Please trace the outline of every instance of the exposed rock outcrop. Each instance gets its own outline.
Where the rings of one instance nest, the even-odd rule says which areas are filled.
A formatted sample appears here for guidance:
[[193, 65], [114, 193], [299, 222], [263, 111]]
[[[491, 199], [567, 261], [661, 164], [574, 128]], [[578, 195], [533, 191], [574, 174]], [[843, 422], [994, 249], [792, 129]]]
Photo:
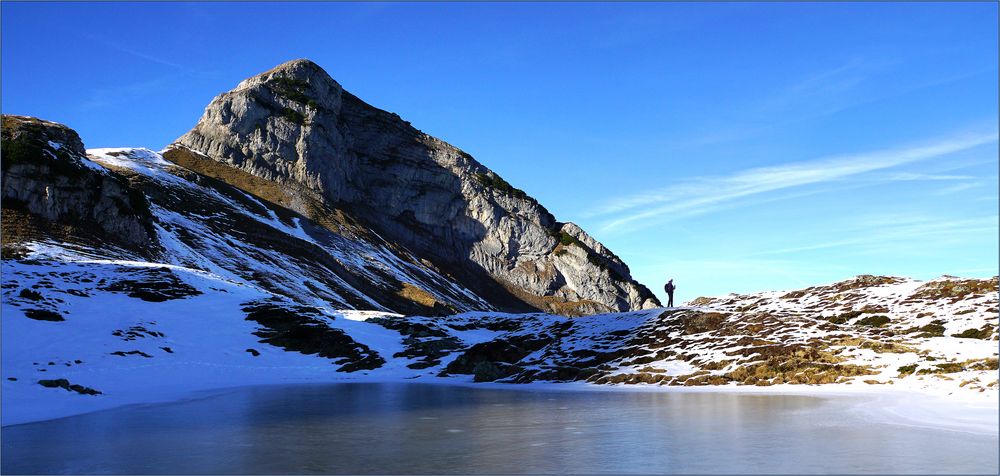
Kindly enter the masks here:
[[148, 202], [141, 192], [130, 186], [124, 178], [89, 161], [81, 141], [76, 132], [64, 125], [23, 116], [4, 115], [2, 121], [2, 171], [3, 239], [5, 251], [21, 242], [46, 235], [69, 239], [93, 240], [146, 253], [156, 245]]
[[243, 81], [234, 89], [211, 101], [197, 125], [166, 150], [164, 158], [200, 173], [224, 180], [250, 193], [293, 210], [322, 223], [320, 211], [331, 207], [349, 213], [388, 241], [396, 243], [502, 309], [515, 312], [536, 309], [570, 315], [651, 308], [660, 305], [651, 291], [631, 278], [628, 268], [620, 259], [574, 224], [559, 223], [544, 207], [461, 150], [417, 130], [395, 114], [372, 107], [346, 91], [321, 68], [308, 60], [295, 60]]

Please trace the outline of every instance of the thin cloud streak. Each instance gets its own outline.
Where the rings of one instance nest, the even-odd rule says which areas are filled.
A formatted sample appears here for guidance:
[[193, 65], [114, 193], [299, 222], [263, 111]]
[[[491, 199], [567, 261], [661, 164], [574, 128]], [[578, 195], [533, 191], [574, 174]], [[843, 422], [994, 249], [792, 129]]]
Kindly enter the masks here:
[[943, 188], [933, 193], [936, 195], [949, 195], [964, 191], [981, 187], [984, 183], [976, 181], [978, 182], [970, 182], [962, 183]]
[[[697, 178], [673, 187], [638, 194], [618, 199], [590, 214], [590, 216], [621, 215], [602, 224], [601, 230], [606, 232], [618, 229], [626, 225], [641, 226], [646, 222], [668, 215], [685, 215], [698, 214], [734, 200], [789, 188], [822, 183], [946, 155], [997, 141], [997, 131], [987, 133], [965, 134], [923, 145], [858, 154], [837, 156], [827, 158], [775, 166], [748, 169], [729, 176]], [[630, 213], [630, 209], [655, 206], [651, 209]]]
[[107, 47], [128, 55], [154, 63], [173, 68], [188, 73], [196, 73], [193, 69], [178, 63], [167, 60], [163, 58], [145, 53], [112, 41], [107, 40], [90, 33], [84, 33], [80, 36], [88, 40], [99, 43]]
[[948, 221], [944, 222], [927, 219], [921, 220], [900, 220], [894, 225], [890, 224], [879, 231], [873, 231], [865, 227], [857, 227], [856, 234], [862, 235], [857, 238], [831, 241], [796, 247], [790, 247], [753, 253], [747, 256], [763, 256], [782, 255], [816, 250], [859, 246], [871, 244], [886, 245], [891, 243], [908, 242], [913, 242], [915, 238], [942, 235], [950, 237], [957, 237], [970, 234], [992, 234], [996, 232], [998, 225], [998, 216]]
[[856, 57], [834, 68], [809, 74], [758, 101], [745, 105], [741, 120], [723, 129], [714, 131], [686, 141], [683, 145], [699, 147], [749, 138], [769, 130], [810, 119], [826, 116], [853, 106], [848, 94], [873, 76], [875, 72], [897, 63], [897, 61], [873, 62]]
[[88, 97], [82, 101], [80, 105], [81, 109], [88, 111], [110, 106], [121, 102], [131, 100], [167, 90], [177, 79], [177, 75], [172, 75], [145, 81], [141, 81], [108, 88], [102, 88], [91, 91]]
[[976, 177], [968, 175], [927, 174], [907, 172], [902, 172], [888, 175], [885, 179], [889, 181], [948, 181], [971, 180], [975, 179]]
[[781, 92], [772, 96], [759, 104], [757, 110], [774, 112], [785, 111], [795, 106], [803, 104], [803, 100], [809, 100], [815, 106], [820, 102], [838, 99], [879, 72], [899, 63], [896, 61], [873, 61], [859, 57], [855, 57], [836, 67], [811, 74], [802, 78], [797, 82], [788, 86]]
[[107, 45], [113, 48], [130, 55], [156, 63], [185, 71], [190, 71], [187, 67], [161, 58], [140, 52], [126, 47], [108, 42], [106, 42]]
[[[683, 146], [696, 147], [725, 143], [746, 139], [787, 126], [828, 116], [843, 111], [889, 99], [896, 98], [925, 89], [952, 83], [982, 74], [995, 72], [989, 68], [970, 71], [932, 79], [895, 89], [889, 94], [871, 94], [864, 98], [850, 97], [846, 93], [867, 81], [872, 75], [848, 81], [842, 81], [838, 87], [827, 89], [827, 93], [838, 93], [822, 95], [817, 91], [810, 91], [811, 95], [803, 94], [807, 89], [800, 85], [812, 83], [812, 77], [822, 77], [830, 74], [822, 72], [806, 78], [795, 85], [789, 86], [783, 95], [775, 96], [748, 109], [741, 119], [736, 120], [737, 124], [709, 132], [683, 142]], [[849, 64], [830, 71], [836, 73], [850, 70]], [[882, 66], [894, 64], [896, 62], [884, 62]], [[776, 108], [780, 104], [784, 104], [784, 109]]]

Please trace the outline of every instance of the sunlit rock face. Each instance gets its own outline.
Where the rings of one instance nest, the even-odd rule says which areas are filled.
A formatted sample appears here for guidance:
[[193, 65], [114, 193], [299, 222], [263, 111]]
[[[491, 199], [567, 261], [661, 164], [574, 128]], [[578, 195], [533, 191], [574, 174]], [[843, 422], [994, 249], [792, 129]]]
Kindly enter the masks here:
[[76, 132], [64, 125], [25, 116], [4, 115], [2, 122], [2, 190], [4, 243], [14, 243], [43, 238], [72, 239], [142, 250], [156, 246], [148, 202], [122, 177], [87, 160], [83, 144]]
[[[351, 216], [388, 241], [402, 247], [499, 308], [510, 311], [540, 310], [569, 315], [644, 309], [660, 305], [649, 289], [632, 279], [626, 264], [573, 223], [559, 223], [543, 206], [461, 150], [416, 129], [396, 115], [371, 106], [346, 91], [321, 68], [308, 60], [295, 60], [248, 79], [211, 101], [197, 125], [164, 151], [165, 158], [195, 171], [225, 180], [248, 192], [322, 222], [323, 209], [335, 209]], [[239, 173], [264, 180], [263, 185]]]

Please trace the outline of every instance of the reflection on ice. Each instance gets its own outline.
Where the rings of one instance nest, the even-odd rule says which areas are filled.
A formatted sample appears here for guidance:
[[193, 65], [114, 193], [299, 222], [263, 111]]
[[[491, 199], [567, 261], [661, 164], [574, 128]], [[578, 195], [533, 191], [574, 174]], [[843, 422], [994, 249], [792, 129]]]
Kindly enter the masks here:
[[7, 473], [541, 473], [561, 472], [578, 473], [817, 473], [996, 473], [998, 436], [906, 426], [869, 418], [855, 408], [876, 402], [862, 397], [823, 398], [803, 396], [714, 393], [613, 392], [544, 392], [418, 384], [337, 384], [273, 386], [238, 389], [206, 398], [162, 405], [140, 405], [62, 419], [3, 428], [2, 472]]

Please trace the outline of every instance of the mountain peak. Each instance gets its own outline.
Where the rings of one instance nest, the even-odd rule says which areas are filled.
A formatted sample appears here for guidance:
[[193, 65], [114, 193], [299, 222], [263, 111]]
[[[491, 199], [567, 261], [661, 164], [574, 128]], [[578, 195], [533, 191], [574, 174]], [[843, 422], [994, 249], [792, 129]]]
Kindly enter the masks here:
[[541, 310], [563, 314], [586, 314], [643, 309], [660, 305], [649, 290], [631, 278], [628, 268], [619, 258], [575, 225], [559, 223], [542, 205], [461, 150], [416, 129], [395, 114], [371, 106], [347, 92], [320, 67], [307, 59], [292, 60], [241, 82], [238, 87], [213, 99], [196, 126], [164, 151], [164, 157], [194, 171], [238, 185], [233, 177], [241, 176], [244, 184], [253, 182], [247, 175], [267, 181], [244, 190], [318, 221], [316, 210], [337, 209], [355, 218], [377, 234], [429, 262], [499, 308], [511, 311]]
[[[283, 78], [311, 82], [316, 81], [322, 83], [328, 83], [337, 84], [335, 80], [322, 68], [311, 60], [305, 59], [297, 59], [283, 63], [255, 76], [248, 79], [247, 81], [258, 79], [264, 82], [272, 81], [278, 78]], [[257, 83], [260, 81], [253, 81]]]
[[287, 61], [273, 68], [272, 71], [279, 70], [295, 70], [303, 68], [310, 68], [316, 70], [323, 70], [320, 66], [314, 62], [306, 58], [300, 58]]
[[251, 77], [239, 83], [235, 89], [223, 95], [224, 96], [243, 91], [249, 91], [256, 104], [247, 103], [248, 110], [251, 106], [263, 106], [268, 109], [286, 112], [284, 108], [290, 108], [305, 117], [309, 115], [308, 109], [318, 109], [322, 108], [335, 112], [339, 112], [342, 87], [323, 69], [315, 63], [307, 59], [297, 59], [280, 64], [264, 72]]

